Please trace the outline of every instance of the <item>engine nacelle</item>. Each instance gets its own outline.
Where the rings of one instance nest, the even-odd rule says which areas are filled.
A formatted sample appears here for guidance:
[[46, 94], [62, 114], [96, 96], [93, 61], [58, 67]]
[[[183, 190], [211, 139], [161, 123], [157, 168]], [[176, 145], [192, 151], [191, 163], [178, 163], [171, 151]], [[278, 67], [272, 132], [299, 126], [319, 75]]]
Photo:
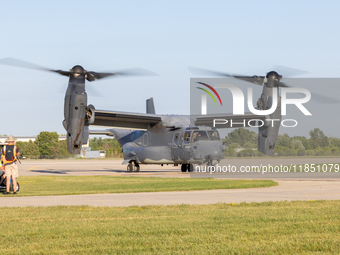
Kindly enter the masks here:
[[80, 92], [76, 92], [70, 97], [69, 117], [66, 121], [67, 129], [67, 147], [68, 151], [72, 154], [80, 154], [82, 146], [84, 139], [84, 130], [86, 113], [87, 97], [86, 91], [82, 93]]
[[[269, 119], [276, 120], [276, 121], [265, 122], [265, 126], [259, 127], [258, 142], [258, 150], [263, 153], [267, 155], [273, 155], [276, 143], [278, 138], [278, 134], [282, 116], [281, 113], [281, 97], [277, 94], [278, 101], [277, 102], [277, 108], [273, 113], [269, 115]], [[265, 83], [263, 90], [260, 100], [260, 105], [263, 110], [266, 110], [271, 108], [273, 101], [272, 97], [273, 95], [273, 86], [268, 87]]]

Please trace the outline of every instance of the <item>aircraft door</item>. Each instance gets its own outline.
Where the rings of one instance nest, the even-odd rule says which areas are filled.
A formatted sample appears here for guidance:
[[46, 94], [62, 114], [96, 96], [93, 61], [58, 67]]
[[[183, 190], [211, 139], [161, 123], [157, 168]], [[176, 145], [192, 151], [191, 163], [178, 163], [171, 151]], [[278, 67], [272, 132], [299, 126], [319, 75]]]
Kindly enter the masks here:
[[180, 146], [178, 145], [182, 144], [179, 142], [181, 141], [180, 136], [180, 132], [175, 132], [177, 133], [174, 133], [172, 144], [172, 159], [175, 161], [179, 159], [180, 151]]
[[143, 136], [143, 144], [144, 146], [148, 146], [148, 135], [146, 132]]
[[181, 149], [181, 153], [180, 157], [182, 161], [186, 161], [186, 162], [190, 159], [191, 153], [191, 141], [192, 131], [185, 131], [183, 137], [183, 141]]

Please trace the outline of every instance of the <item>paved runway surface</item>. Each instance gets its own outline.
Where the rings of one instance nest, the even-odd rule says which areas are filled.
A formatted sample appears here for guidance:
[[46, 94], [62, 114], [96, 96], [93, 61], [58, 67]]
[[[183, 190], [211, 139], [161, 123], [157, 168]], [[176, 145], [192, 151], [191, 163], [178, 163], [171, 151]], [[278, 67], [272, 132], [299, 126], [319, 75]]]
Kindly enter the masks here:
[[[70, 205], [112, 206], [157, 205], [192, 204], [231, 203], [250, 202], [308, 200], [336, 200], [340, 199], [340, 179], [333, 177], [340, 173], [334, 173], [325, 179], [314, 178], [313, 180], [297, 176], [297, 178], [285, 179], [277, 179], [279, 186], [267, 188], [251, 189], [218, 190], [202, 191], [172, 192], [134, 193], [116, 194], [78, 195], [66, 196], [19, 197], [0, 197], [0, 207], [9, 206], [37, 206]], [[49, 160], [45, 161], [25, 161], [19, 167], [19, 172], [21, 176], [38, 175], [52, 175], [56, 176], [74, 175], [78, 176], [91, 175], [134, 176], [189, 177], [190, 174], [180, 172], [179, 167], [163, 166], [141, 165], [141, 173], [126, 173], [126, 166], [121, 165], [121, 161], [111, 160], [58, 160], [54, 161]], [[260, 164], [284, 165], [293, 164], [318, 163], [340, 163], [340, 158], [309, 158], [277, 159], [270, 158], [266, 159], [231, 159], [226, 162], [237, 166]], [[268, 176], [268, 179], [275, 179], [275, 176]], [[262, 179], [267, 179], [264, 175]]]
[[[140, 165], [141, 169], [139, 173], [127, 173], [126, 169], [126, 165], [122, 165], [122, 160], [25, 160], [19, 167], [19, 175], [23, 176], [42, 175], [65, 176], [70, 175], [77, 176], [100, 175], [127, 176], [153, 176], [176, 177], [189, 177], [189, 175], [180, 172], [180, 166], [175, 167], [172, 165], [164, 165], [163, 167], [159, 165]], [[228, 165], [235, 166], [238, 170], [241, 166], [245, 166], [276, 165], [290, 165], [331, 163], [340, 163], [340, 158], [253, 158], [255, 159], [247, 158], [223, 159], [220, 165]], [[242, 175], [235, 173], [235, 178], [242, 178]], [[261, 178], [267, 178], [263, 174]], [[268, 178], [276, 178], [272, 176]]]
[[340, 199], [340, 182], [336, 181], [279, 181], [279, 186], [267, 188], [249, 189], [220, 190], [200, 191], [174, 192], [127, 193], [115, 194], [79, 195], [62, 196], [28, 197], [2, 197], [0, 200], [0, 206], [41, 206], [64, 205], [80, 205], [103, 206], [132, 206], [155, 205], [195, 204], [231, 203], [252, 202], [277, 201], [312, 200], [336, 200]]

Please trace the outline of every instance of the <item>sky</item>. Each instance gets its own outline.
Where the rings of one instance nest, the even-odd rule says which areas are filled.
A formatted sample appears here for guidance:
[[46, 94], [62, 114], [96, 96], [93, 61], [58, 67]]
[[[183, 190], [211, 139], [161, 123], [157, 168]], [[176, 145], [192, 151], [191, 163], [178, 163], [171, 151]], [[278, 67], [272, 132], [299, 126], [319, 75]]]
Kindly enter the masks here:
[[[251, 75], [264, 75], [278, 65], [309, 71], [300, 77], [339, 78], [340, 46], [340, 17], [338, 13], [340, 5], [339, 1], [234, 1], [73, 1], [13, 1], [1, 2], [1, 44], [0, 58], [12, 57], [54, 69], [68, 70], [78, 63], [88, 70], [97, 71], [116, 71], [139, 67], [155, 72], [158, 76], [147, 77], [115, 78], [106, 79], [86, 84], [88, 95], [88, 103], [99, 109], [133, 112], [145, 112], [145, 100], [150, 97], [154, 98], [157, 114], [190, 114], [190, 77], [198, 77], [189, 72], [188, 66]], [[3, 111], [0, 134], [23, 136], [37, 135], [40, 131], [55, 131], [61, 134], [66, 133], [62, 126], [64, 93], [67, 87], [67, 78], [57, 74], [0, 65], [1, 88], [0, 99]], [[279, 131], [292, 135], [308, 135], [311, 129], [318, 126], [329, 136], [340, 137], [339, 130], [340, 125], [339, 116], [340, 105], [315, 105], [311, 103], [310, 108], [322, 112], [327, 121], [316, 119], [304, 123], [302, 118], [301, 129]], [[313, 87], [314, 91], [337, 98], [340, 94], [340, 86]]]

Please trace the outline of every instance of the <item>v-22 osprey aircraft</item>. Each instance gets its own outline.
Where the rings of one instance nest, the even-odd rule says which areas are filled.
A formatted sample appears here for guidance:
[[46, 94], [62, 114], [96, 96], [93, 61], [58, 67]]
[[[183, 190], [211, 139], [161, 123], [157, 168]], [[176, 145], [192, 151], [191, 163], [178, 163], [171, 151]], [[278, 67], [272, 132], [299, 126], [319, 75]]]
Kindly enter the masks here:
[[[97, 126], [110, 126], [114, 128], [99, 131], [93, 130], [89, 134], [104, 134], [110, 136], [114, 136], [122, 147], [124, 162], [127, 163], [127, 172], [140, 171], [140, 164], [173, 164], [176, 166], [181, 163], [181, 172], [193, 171], [193, 164], [198, 164], [217, 165], [224, 157], [224, 152], [227, 147], [221, 143], [219, 134], [213, 124], [215, 119], [220, 119], [227, 120], [228, 125], [218, 125], [218, 128], [230, 128], [231, 119], [234, 123], [244, 122], [249, 127], [249, 121], [256, 119], [261, 120], [266, 124], [258, 129], [258, 150], [267, 155], [273, 155], [280, 125], [281, 117], [281, 98], [277, 89], [277, 107], [275, 111], [268, 116], [249, 113], [243, 115], [223, 114], [195, 115], [157, 115], [155, 110], [153, 98], [146, 100], [146, 113], [136, 113], [98, 110], [91, 106], [94, 112], [94, 122], [90, 125]], [[270, 71], [265, 77], [261, 76], [229, 76], [240, 79], [259, 85], [263, 85], [263, 91], [261, 97], [258, 102], [258, 108], [262, 110], [270, 109], [272, 107], [273, 87], [287, 87], [284, 83], [280, 82], [281, 76], [274, 71]], [[266, 119], [273, 119], [280, 120], [276, 123], [267, 123]], [[234, 128], [238, 126], [234, 124]]]
[[[141, 164], [168, 164], [181, 165], [181, 172], [192, 171], [192, 164], [198, 164], [217, 165], [224, 157], [224, 151], [227, 147], [221, 143], [218, 131], [213, 126], [214, 119], [221, 119], [247, 123], [251, 120], [258, 119], [265, 121], [266, 118], [280, 120], [276, 123], [267, 123], [258, 129], [258, 151], [271, 156], [274, 151], [281, 119], [281, 100], [277, 89], [277, 106], [275, 111], [268, 116], [264, 116], [247, 113], [243, 115], [224, 114], [204, 115], [162, 115], [156, 114], [153, 99], [148, 99], [146, 105], [146, 113], [137, 113], [103, 110], [96, 109], [93, 105], [87, 105], [87, 94], [85, 88], [85, 79], [90, 82], [110, 76], [121, 76], [138, 75], [144, 72], [129, 71], [106, 73], [101, 73], [85, 70], [81, 65], [76, 65], [69, 71], [53, 70], [15, 59], [1, 59], [0, 63], [39, 70], [54, 72], [69, 77], [69, 81], [65, 96], [63, 125], [67, 133], [67, 149], [72, 154], [80, 154], [83, 143], [87, 144], [90, 132], [88, 126], [103, 126], [112, 128], [102, 131], [94, 131], [90, 134], [104, 134], [115, 137], [121, 146], [128, 172], [139, 172]], [[286, 86], [280, 80], [282, 76], [273, 71], [264, 76], [239, 76], [225, 75], [227, 76], [245, 80], [258, 85], [263, 85], [263, 91], [260, 100], [261, 110], [271, 109], [273, 91], [274, 87]], [[222, 128], [229, 128], [228, 124]]]

